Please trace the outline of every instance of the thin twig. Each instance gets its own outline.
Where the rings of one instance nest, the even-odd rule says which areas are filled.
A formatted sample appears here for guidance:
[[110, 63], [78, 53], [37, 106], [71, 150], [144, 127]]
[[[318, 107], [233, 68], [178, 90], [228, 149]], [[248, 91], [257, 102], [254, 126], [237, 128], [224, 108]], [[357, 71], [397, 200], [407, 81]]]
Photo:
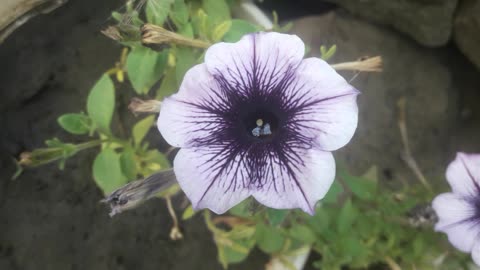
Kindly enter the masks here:
[[165, 199], [167, 204], [167, 208], [170, 215], [173, 221], [173, 226], [170, 232], [170, 238], [173, 240], [179, 240], [183, 238], [183, 236], [180, 230], [177, 217], [175, 212], [173, 208], [170, 196], [167, 196]]
[[391, 257], [387, 256], [384, 259], [386, 263], [387, 263], [391, 270], [401, 270], [401, 268]]
[[399, 112], [398, 126], [399, 126], [401, 136], [404, 149], [401, 153], [401, 157], [407, 165], [413, 172], [417, 178], [421, 183], [424, 187], [430, 191], [432, 191], [431, 186], [418, 165], [411, 152], [408, 137], [406, 121], [406, 98], [402, 98], [398, 100], [397, 104]]

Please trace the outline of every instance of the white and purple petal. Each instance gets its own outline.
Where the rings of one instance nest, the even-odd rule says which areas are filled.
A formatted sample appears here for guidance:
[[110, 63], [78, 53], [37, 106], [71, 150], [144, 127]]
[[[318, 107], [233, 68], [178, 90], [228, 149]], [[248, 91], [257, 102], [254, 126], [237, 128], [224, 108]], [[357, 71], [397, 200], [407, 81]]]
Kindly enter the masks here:
[[161, 134], [170, 145], [177, 147], [187, 147], [196, 138], [202, 138], [213, 132], [218, 125], [216, 115], [209, 110], [205, 109], [215, 107], [215, 104], [223, 104], [223, 102], [217, 94], [221, 92], [217, 83], [206, 68], [205, 64], [200, 64], [193, 67], [187, 72], [177, 93], [165, 99], [162, 103], [162, 107], [157, 121], [157, 125]]
[[357, 127], [358, 117], [358, 107], [356, 102], [359, 91], [354, 88], [330, 66], [324, 60], [317, 58], [309, 58], [302, 61], [295, 74], [295, 83], [290, 84], [285, 90], [285, 95], [291, 98], [288, 102], [292, 104], [293, 115], [292, 124], [298, 132], [315, 139], [315, 140], [321, 150], [330, 151], [336, 150], [348, 143], [351, 139]]
[[284, 163], [277, 158], [271, 161], [271, 164], [266, 168], [270, 168], [270, 172], [264, 177], [265, 185], [253, 191], [253, 197], [262, 204], [275, 209], [286, 209], [299, 208], [313, 216], [315, 209], [315, 204], [326, 195], [335, 178], [335, 162], [332, 153], [315, 149], [311, 149], [301, 153], [302, 159], [298, 162], [290, 162]]
[[438, 216], [439, 220], [435, 226], [435, 230], [446, 233], [450, 242], [458, 249], [465, 252], [470, 252], [475, 242], [478, 241], [478, 237], [480, 232], [479, 222], [476, 220], [477, 210], [475, 206], [470, 199], [461, 196], [453, 193], [445, 193], [437, 196], [432, 202], [432, 206]]
[[[224, 156], [206, 149], [198, 149], [184, 148], [179, 151], [174, 161], [174, 171], [180, 186], [190, 200], [195, 210], [200, 209], [207, 208], [218, 214], [222, 214], [251, 195], [249, 188], [249, 180], [247, 176], [247, 169], [240, 156], [232, 156], [234, 160], [226, 161]], [[221, 166], [226, 164], [228, 166]]]
[[480, 196], [480, 154], [473, 154], [457, 153], [455, 160], [450, 163], [447, 169], [446, 177], [451, 187], [453, 192], [459, 194], [463, 196]]
[[282, 34], [273, 32], [268, 33], [262, 32], [246, 35], [239, 41], [235, 43], [218, 43], [211, 46], [207, 51], [205, 55], [205, 63], [210, 73], [221, 80], [227, 85], [234, 88], [238, 91], [245, 93], [251, 92], [252, 90], [267, 91], [280, 82], [289, 71], [296, 68], [303, 59], [305, 51], [305, 46], [301, 39], [295, 35]]

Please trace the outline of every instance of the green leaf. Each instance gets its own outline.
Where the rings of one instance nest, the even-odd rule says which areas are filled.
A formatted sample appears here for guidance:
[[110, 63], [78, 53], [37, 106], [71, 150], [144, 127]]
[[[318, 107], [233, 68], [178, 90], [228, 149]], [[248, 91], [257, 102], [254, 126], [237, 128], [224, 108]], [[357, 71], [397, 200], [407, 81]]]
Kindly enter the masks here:
[[187, 23], [178, 30], [178, 34], [179, 34], [185, 37], [192, 38], [194, 37], [194, 31], [193, 27], [191, 23]]
[[198, 36], [202, 38], [206, 38], [209, 34], [210, 31], [208, 27], [208, 16], [204, 11], [204, 10], [200, 8], [196, 13], [194, 17], [192, 17], [192, 25], [194, 28], [195, 32]]
[[313, 231], [308, 226], [300, 224], [295, 224], [289, 231], [289, 233], [291, 237], [300, 241], [306, 244], [310, 244], [315, 242], [316, 238], [316, 237]]
[[221, 23], [215, 27], [212, 33], [212, 40], [215, 42], [217, 42], [221, 40], [229, 30], [232, 25], [232, 21], [228, 20]]
[[366, 256], [367, 254], [366, 253], [368, 249], [363, 246], [363, 245], [359, 238], [353, 237], [350, 235], [345, 237], [340, 237], [339, 241], [342, 252], [344, 254], [348, 257], [348, 261], [352, 261], [361, 256]]
[[182, 220], [187, 220], [194, 216], [196, 212], [193, 209], [192, 205], [189, 205], [184, 211], [182, 215]]
[[337, 181], [334, 181], [328, 192], [322, 201], [322, 202], [329, 203], [336, 203], [339, 195], [342, 193], [343, 193], [343, 188], [341, 184]]
[[260, 30], [259, 27], [252, 24], [246, 21], [238, 19], [235, 19], [231, 20], [231, 25], [229, 29], [225, 34], [222, 39], [227, 42], [235, 42], [239, 41], [241, 37], [242, 37], [246, 34], [256, 32]]
[[123, 176], [120, 163], [120, 155], [110, 148], [107, 148], [98, 154], [93, 163], [93, 176], [95, 181], [99, 187], [103, 190], [104, 194], [108, 194], [118, 188], [127, 183], [126, 178]]
[[350, 199], [344, 203], [344, 204], [341, 210], [340, 211], [337, 222], [337, 229], [339, 233], [339, 234], [343, 234], [348, 232], [348, 231], [352, 229], [351, 227], [353, 223], [357, 216], [357, 212], [352, 203]]
[[175, 93], [178, 89], [176, 77], [176, 70], [175, 68], [171, 68], [166, 71], [165, 75], [162, 80], [161, 84], [156, 94], [156, 99], [160, 100]]
[[268, 227], [262, 223], [258, 223], [256, 227], [255, 236], [256, 241], [259, 248], [263, 251], [267, 253], [272, 253], [277, 252], [281, 250], [285, 242], [285, 237], [278, 228]]
[[176, 79], [177, 83], [181, 83], [185, 74], [195, 63], [196, 59], [194, 50], [192, 48], [184, 47], [178, 47], [177, 50], [176, 54], [177, 58], [176, 71]]
[[277, 226], [281, 224], [285, 219], [289, 212], [288, 210], [281, 210], [269, 208], [267, 208], [266, 212], [269, 223], [273, 226]]
[[232, 245], [228, 246], [221, 246], [222, 250], [223, 249], [225, 261], [228, 264], [241, 262], [247, 258], [251, 249], [254, 245], [255, 244], [255, 240], [251, 238], [249, 239], [245, 239], [232, 241]]
[[339, 169], [339, 176], [343, 179], [345, 183], [352, 192], [355, 195], [361, 199], [367, 200], [371, 200], [375, 198], [376, 192], [376, 186], [377, 188], [376, 182], [368, 180], [363, 178], [350, 175], [345, 171]]
[[330, 218], [327, 211], [322, 207], [320, 207], [316, 209], [315, 215], [307, 220], [307, 224], [317, 233], [320, 235], [326, 233], [329, 227], [330, 222]]
[[133, 139], [135, 145], [140, 145], [140, 144], [152, 126], [155, 120], [155, 116], [154, 115], [150, 115], [141, 120], [134, 125], [132, 132]]
[[245, 217], [249, 217], [252, 215], [250, 209], [250, 204], [252, 199], [245, 199], [245, 200], [235, 206], [229, 210], [229, 213], [236, 216]]
[[171, 6], [174, 1], [175, 0], [148, 0], [145, 10], [147, 19], [147, 21], [153, 24], [161, 26], [163, 25], [170, 11]]
[[90, 92], [87, 101], [87, 112], [90, 117], [96, 126], [103, 132], [110, 134], [110, 126], [115, 106], [115, 98], [114, 85], [111, 79], [108, 75], [104, 74], [96, 83]]
[[171, 19], [177, 28], [181, 29], [184, 25], [188, 23], [189, 17], [189, 12], [184, 0], [175, 0], [173, 4], [172, 10], [169, 15]]
[[136, 155], [133, 149], [129, 148], [126, 148], [120, 156], [120, 161], [122, 173], [127, 179], [132, 180], [137, 178], [137, 174], [136, 159]]
[[65, 114], [61, 116], [57, 119], [57, 121], [62, 128], [70, 133], [78, 135], [85, 134], [89, 132], [90, 128], [90, 123], [89, 125], [90, 120], [87, 116], [83, 114], [69, 113], [70, 114]]
[[210, 27], [214, 27], [224, 21], [229, 20], [231, 19], [230, 10], [229, 6], [228, 5], [225, 0], [204, 0], [202, 1], [203, 5], [202, 6], [204, 11], [208, 14], [210, 23], [211, 23]]
[[143, 46], [139, 46], [132, 49], [127, 58], [126, 66], [129, 78], [137, 94], [147, 94], [153, 85], [161, 78], [167, 63], [168, 51], [164, 50], [159, 53]]

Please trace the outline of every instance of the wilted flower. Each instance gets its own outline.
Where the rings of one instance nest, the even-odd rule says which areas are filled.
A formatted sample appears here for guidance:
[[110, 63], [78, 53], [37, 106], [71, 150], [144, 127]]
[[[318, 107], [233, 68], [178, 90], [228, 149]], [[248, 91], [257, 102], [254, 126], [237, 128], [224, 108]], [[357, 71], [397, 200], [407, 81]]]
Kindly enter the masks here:
[[238, 43], [219, 43], [210, 47], [205, 54], [205, 62], [190, 69], [185, 76], [178, 93], [164, 100], [158, 121], [159, 130], [168, 143], [181, 148], [174, 160], [174, 169], [178, 182], [195, 209], [208, 208], [220, 214], [250, 196], [268, 207], [280, 209], [300, 208], [306, 212], [313, 213], [316, 202], [325, 196], [334, 179], [335, 171], [335, 162], [330, 152], [344, 146], [352, 137], [357, 125], [358, 111], [356, 99], [359, 92], [350, 85], [323, 60], [316, 58], [303, 59], [305, 46], [297, 36], [271, 32], [245, 35]]
[[470, 154], [458, 153], [456, 159], [447, 167], [446, 177], [452, 189], [452, 193], [446, 193], [438, 195], [434, 200], [432, 204], [434, 209], [438, 216], [439, 220], [435, 227], [435, 231], [441, 231], [447, 234], [450, 242], [458, 249], [464, 252], [471, 252], [473, 259], [477, 265], [480, 265], [480, 169], [480, 154]]

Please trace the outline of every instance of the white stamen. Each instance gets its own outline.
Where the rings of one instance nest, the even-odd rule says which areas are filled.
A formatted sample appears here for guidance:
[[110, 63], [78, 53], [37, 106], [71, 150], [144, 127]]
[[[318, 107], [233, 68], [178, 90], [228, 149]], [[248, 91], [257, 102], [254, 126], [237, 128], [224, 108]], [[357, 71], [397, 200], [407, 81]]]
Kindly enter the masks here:
[[259, 127], [257, 127], [252, 130], [252, 135], [256, 137], [259, 137], [261, 134], [261, 128]]
[[261, 130], [261, 135], [271, 135], [272, 133], [270, 127], [270, 126], [267, 122], [264, 126], [262, 132]]

